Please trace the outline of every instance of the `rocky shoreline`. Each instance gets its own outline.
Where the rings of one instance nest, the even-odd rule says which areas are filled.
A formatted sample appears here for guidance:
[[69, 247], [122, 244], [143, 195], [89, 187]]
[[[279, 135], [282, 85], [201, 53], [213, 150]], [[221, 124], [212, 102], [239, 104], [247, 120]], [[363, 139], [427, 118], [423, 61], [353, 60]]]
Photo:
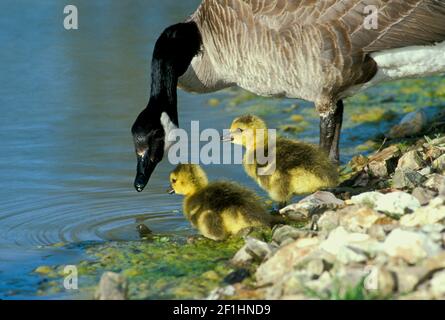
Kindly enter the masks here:
[[215, 289], [210, 295], [209, 299], [237, 299], [241, 298], [282, 299], [445, 299], [445, 137], [430, 140], [423, 138], [404, 150], [400, 146], [392, 145], [368, 157], [359, 156], [350, 161], [348, 177], [339, 188], [330, 192], [318, 192], [281, 210], [281, 214], [291, 219], [305, 224], [303, 228], [297, 228], [287, 225], [275, 227], [271, 241], [267, 242], [251, 237], [246, 237], [246, 243], [230, 262], [239, 267], [247, 267], [254, 261], [261, 261], [254, 272], [254, 283], [247, 285], [240, 283]]

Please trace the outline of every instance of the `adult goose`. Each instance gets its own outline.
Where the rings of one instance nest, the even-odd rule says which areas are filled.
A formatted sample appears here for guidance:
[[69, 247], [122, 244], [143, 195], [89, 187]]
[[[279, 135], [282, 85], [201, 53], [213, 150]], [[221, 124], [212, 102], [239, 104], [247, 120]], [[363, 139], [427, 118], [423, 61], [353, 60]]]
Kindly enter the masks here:
[[[138, 192], [143, 190], [157, 164], [161, 161], [168, 146], [166, 137], [170, 131], [178, 126], [177, 101], [177, 86], [190, 92], [205, 93], [236, 85], [259, 95], [302, 99], [314, 102], [320, 117], [320, 144], [334, 162], [339, 160], [339, 140], [343, 114], [343, 98], [383, 81], [445, 73], [445, 0], [203, 0], [196, 12], [186, 21], [169, 27], [162, 33], [156, 43], [153, 56], [151, 93], [148, 105], [140, 114], [132, 128], [138, 163], [135, 187]], [[374, 12], [374, 20], [371, 24], [367, 21]]]

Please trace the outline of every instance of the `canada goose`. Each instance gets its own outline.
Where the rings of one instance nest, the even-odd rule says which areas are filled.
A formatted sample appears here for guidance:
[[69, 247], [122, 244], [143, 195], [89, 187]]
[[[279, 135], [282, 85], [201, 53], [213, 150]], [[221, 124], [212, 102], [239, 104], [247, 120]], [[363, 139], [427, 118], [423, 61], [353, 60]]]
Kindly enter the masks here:
[[[264, 190], [268, 192], [271, 199], [278, 202], [282, 209], [293, 195], [312, 193], [320, 189], [337, 186], [338, 180], [337, 169], [324, 152], [317, 147], [303, 142], [277, 137], [275, 145], [268, 149], [268, 136], [267, 127], [264, 121], [258, 117], [251, 115], [246, 115], [237, 118], [232, 122], [229, 136], [223, 140], [229, 140], [246, 148], [246, 152], [243, 159], [243, 163], [246, 173], [258, 183]], [[275, 152], [272, 163], [263, 164], [257, 161], [258, 151], [260, 156], [271, 152]], [[261, 169], [274, 168], [269, 172], [260, 172]], [[249, 135], [246, 133], [250, 130]]]
[[[151, 94], [147, 108], [141, 112], [133, 126], [132, 130], [138, 161], [135, 189], [142, 191], [168, 146], [167, 139], [169, 132], [178, 126], [176, 86], [188, 91], [200, 93], [209, 92], [236, 85], [259, 95], [304, 99], [313, 102], [320, 116], [320, 145], [334, 162], [339, 160], [339, 141], [343, 115], [343, 99], [383, 81], [432, 75], [445, 72], [445, 0], [203, 0], [198, 9], [185, 22], [168, 27], [157, 40], [153, 53]], [[369, 18], [374, 19], [374, 24], [365, 23]]]
[[222, 240], [231, 235], [236, 235], [242, 230], [250, 227], [261, 226], [270, 226], [274, 223], [275, 218], [267, 213], [266, 209], [261, 205], [261, 201], [257, 195], [251, 191], [235, 183], [222, 181], [209, 183], [206, 175], [202, 168], [198, 165], [188, 164], [180, 164], [176, 168], [170, 175], [171, 188], [170, 193], [174, 193], [184, 195], [183, 210], [186, 217], [194, 227], [198, 229], [203, 236], [215, 240]]

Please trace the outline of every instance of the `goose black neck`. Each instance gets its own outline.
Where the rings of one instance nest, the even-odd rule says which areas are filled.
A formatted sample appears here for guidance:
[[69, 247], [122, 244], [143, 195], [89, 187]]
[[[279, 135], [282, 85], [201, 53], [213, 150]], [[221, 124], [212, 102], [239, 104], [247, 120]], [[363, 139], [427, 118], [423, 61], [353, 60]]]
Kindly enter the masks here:
[[152, 62], [152, 79], [150, 100], [148, 106], [150, 113], [155, 112], [160, 114], [165, 111], [174, 123], [178, 126], [177, 101], [177, 86], [179, 77], [185, 73], [192, 60], [199, 52], [202, 44], [201, 35], [195, 22], [188, 22], [174, 25], [167, 28], [157, 40], [154, 50]]

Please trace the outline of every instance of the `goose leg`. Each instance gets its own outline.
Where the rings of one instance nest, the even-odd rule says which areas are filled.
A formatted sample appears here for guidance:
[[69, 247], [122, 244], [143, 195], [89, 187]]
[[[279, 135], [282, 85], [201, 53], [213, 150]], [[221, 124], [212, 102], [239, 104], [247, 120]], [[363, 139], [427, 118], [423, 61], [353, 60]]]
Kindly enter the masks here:
[[335, 106], [335, 110], [331, 110], [325, 113], [320, 116], [320, 148], [326, 152], [331, 160], [335, 163], [339, 164], [339, 146], [341, 130], [343, 119], [343, 112], [344, 108], [343, 101], [339, 100]]

